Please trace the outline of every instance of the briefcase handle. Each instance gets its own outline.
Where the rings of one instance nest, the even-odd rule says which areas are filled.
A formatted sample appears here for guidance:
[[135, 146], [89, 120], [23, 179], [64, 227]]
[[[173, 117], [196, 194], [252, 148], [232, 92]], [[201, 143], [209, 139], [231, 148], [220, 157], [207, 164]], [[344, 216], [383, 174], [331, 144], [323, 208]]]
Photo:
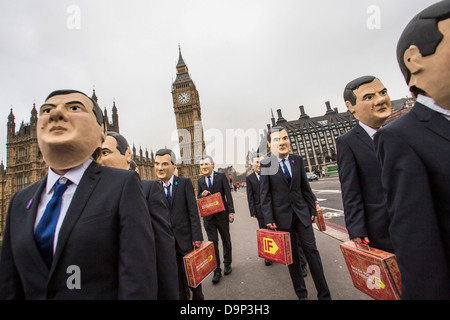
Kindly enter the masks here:
[[368, 243], [358, 243], [355, 239], [354, 244], [355, 242], [355, 247], [359, 249], [364, 249], [368, 251], [370, 251], [371, 248], [370, 247]]

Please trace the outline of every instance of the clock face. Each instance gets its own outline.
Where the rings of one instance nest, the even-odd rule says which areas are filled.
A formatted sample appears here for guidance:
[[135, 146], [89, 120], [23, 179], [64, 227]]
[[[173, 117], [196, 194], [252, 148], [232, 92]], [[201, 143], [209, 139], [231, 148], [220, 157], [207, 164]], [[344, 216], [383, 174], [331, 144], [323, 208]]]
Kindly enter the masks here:
[[182, 104], [186, 104], [190, 99], [190, 96], [188, 92], [183, 92], [178, 95], [178, 102]]

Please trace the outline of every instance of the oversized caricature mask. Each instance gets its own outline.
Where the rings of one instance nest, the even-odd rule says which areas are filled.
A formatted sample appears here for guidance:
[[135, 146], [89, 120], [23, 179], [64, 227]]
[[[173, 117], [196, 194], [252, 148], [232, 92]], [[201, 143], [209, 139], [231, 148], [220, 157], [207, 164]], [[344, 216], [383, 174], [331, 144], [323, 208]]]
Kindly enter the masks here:
[[40, 109], [37, 125], [37, 137], [39, 146], [45, 162], [54, 170], [68, 170], [81, 164], [89, 158], [97, 149], [101, 147], [105, 137], [105, 133], [103, 123], [100, 125], [93, 111], [94, 105], [90, 98], [80, 92], [64, 91], [49, 97]]
[[[102, 149], [102, 164], [105, 166], [113, 167], [121, 169], [129, 170], [130, 168], [132, 158], [131, 154], [131, 150], [126, 141], [123, 137], [115, 133], [112, 135], [108, 132], [106, 139], [103, 144]], [[122, 137], [121, 143], [117, 138]]]
[[423, 94], [434, 99], [437, 104], [446, 109], [450, 110], [450, 1], [440, 1], [426, 8], [412, 19], [405, 28], [397, 44], [397, 58], [401, 69], [407, 83], [413, 95]]
[[[363, 123], [375, 129], [377, 129], [383, 125], [391, 113], [391, 102], [387, 90], [381, 81], [376, 78], [371, 79], [370, 76], [361, 77], [350, 82], [350, 90], [348, 84], [344, 96], [345, 102], [348, 109], [353, 115], [357, 119]], [[351, 91], [354, 98], [346, 99], [346, 92]], [[360, 85], [359, 82], [365, 82]], [[356, 88], [351, 87], [353, 84]]]

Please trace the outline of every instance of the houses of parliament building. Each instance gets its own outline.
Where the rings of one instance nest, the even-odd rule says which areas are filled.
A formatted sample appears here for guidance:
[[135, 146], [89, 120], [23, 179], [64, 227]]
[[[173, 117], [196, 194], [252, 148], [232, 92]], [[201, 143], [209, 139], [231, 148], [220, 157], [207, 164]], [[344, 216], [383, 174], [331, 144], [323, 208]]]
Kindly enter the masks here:
[[[35, 104], [33, 104], [29, 123], [21, 122], [20, 127], [16, 127], [15, 117], [12, 108], [7, 120], [7, 157], [6, 168], [4, 163], [0, 162], [0, 238], [2, 237], [9, 203], [14, 194], [18, 191], [42, 179], [47, 173], [47, 166], [38, 147], [36, 129], [38, 114]], [[179, 144], [181, 152], [181, 162], [177, 164], [179, 175], [190, 178], [196, 188], [199, 175], [199, 160], [205, 151], [201, 121], [201, 110], [199, 94], [193, 81], [179, 49], [179, 58], [176, 67], [176, 78], [172, 85], [172, 97], [176, 123], [179, 135]], [[148, 150], [137, 149], [132, 145], [132, 157], [138, 168], [141, 179], [156, 179], [154, 168], [154, 155], [152, 150], [149, 155]], [[120, 132], [118, 109], [113, 101], [111, 120], [105, 107], [104, 113], [104, 120], [108, 131]], [[194, 142], [186, 138], [188, 132], [191, 137], [197, 137]], [[95, 88], [91, 98], [97, 101]]]

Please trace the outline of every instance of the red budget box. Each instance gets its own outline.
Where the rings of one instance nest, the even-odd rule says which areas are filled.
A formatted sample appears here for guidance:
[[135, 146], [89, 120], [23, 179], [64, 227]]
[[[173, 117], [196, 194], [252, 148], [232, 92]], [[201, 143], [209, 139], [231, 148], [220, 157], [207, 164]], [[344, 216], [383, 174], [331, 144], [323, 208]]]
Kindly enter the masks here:
[[199, 211], [200, 215], [203, 217], [220, 212], [224, 211], [225, 209], [222, 198], [220, 192], [216, 193], [199, 199], [197, 199], [197, 204]]
[[320, 231], [325, 231], [326, 229], [326, 227], [324, 219], [322, 210], [319, 205], [320, 204], [316, 203], [316, 208], [317, 214], [316, 223], [319, 230]]
[[216, 258], [214, 248], [213, 242], [209, 241], [205, 241], [198, 249], [195, 249], [191, 252], [183, 257], [188, 286], [193, 287], [197, 287], [217, 266]]
[[279, 263], [287, 265], [292, 264], [292, 254], [291, 247], [290, 236], [289, 232], [276, 231], [268, 229], [257, 229], [257, 235], [258, 253], [259, 257]]
[[357, 289], [367, 294], [377, 300], [399, 300], [401, 295], [401, 280], [399, 268], [394, 254], [366, 246], [364, 247], [356, 244], [352, 241], [348, 241], [339, 245], [341, 249], [351, 277], [354, 285]]

